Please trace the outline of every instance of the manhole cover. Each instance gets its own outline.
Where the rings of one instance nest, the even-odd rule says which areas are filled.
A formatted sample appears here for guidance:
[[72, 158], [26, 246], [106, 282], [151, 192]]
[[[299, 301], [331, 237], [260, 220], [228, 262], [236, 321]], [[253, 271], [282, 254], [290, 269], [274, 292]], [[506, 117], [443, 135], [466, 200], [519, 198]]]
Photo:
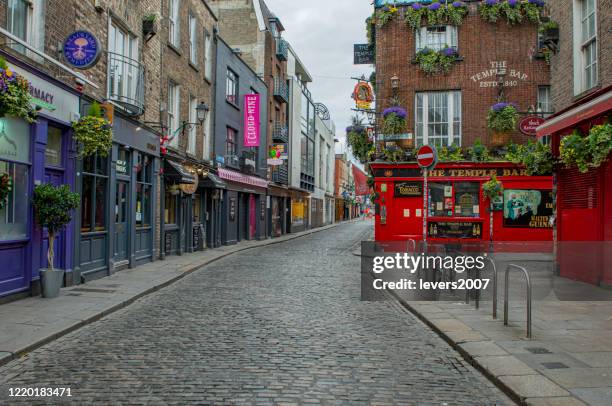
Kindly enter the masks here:
[[560, 362], [544, 362], [546, 363], [541, 363], [545, 368], [550, 369], [561, 369], [568, 368], [570, 367]]
[[71, 290], [73, 291], [91, 293], [113, 293], [116, 291], [112, 290], [105, 289], [85, 288], [75, 288]]
[[552, 352], [545, 348], [541, 347], [530, 347], [532, 348], [527, 348], [525, 349], [533, 354], [552, 354]]

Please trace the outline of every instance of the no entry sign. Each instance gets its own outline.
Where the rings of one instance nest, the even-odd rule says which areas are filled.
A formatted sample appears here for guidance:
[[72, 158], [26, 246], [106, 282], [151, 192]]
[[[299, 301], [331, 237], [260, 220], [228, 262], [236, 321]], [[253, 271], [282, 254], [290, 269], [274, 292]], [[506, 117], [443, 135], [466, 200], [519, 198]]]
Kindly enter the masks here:
[[437, 162], [437, 152], [435, 148], [428, 145], [426, 145], [421, 147], [418, 151], [417, 156], [417, 162], [420, 167], [426, 169], [430, 169], [434, 167]]

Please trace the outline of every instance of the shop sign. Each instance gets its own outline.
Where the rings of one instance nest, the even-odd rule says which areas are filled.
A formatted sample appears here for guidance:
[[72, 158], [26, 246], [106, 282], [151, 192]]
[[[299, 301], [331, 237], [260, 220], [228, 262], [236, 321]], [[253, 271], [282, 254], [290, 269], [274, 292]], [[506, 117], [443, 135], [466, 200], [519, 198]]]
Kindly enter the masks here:
[[234, 222], [236, 218], [236, 199], [235, 197], [231, 197], [229, 200], [229, 213], [230, 221]]
[[0, 159], [6, 159], [11, 161], [15, 161], [28, 163], [30, 161], [29, 157], [30, 145], [30, 126], [24, 120], [12, 117], [4, 117], [0, 119]]
[[526, 135], [535, 136], [537, 128], [543, 124], [546, 120], [544, 118], [537, 116], [528, 116], [524, 118], [519, 122], [519, 128], [522, 133]]
[[379, 141], [389, 142], [407, 140], [412, 140], [413, 138], [413, 134], [411, 133], [405, 133], [403, 134], [384, 134], [380, 136], [381, 140]]
[[395, 190], [394, 197], [421, 197], [423, 193], [423, 184], [420, 182], [395, 182]]
[[528, 176], [525, 169], [509, 168], [487, 168], [485, 169], [436, 169], [429, 172], [429, 177], [490, 177], [494, 175], [499, 177], [504, 176]]
[[[470, 78], [473, 82], [478, 83], [480, 88], [495, 88], [500, 86], [507, 87], [514, 87], [519, 85], [519, 83], [524, 82], [528, 79], [528, 75], [526, 73], [513, 69], [509, 69], [508, 66], [507, 61], [491, 61], [488, 68], [472, 75]], [[500, 82], [499, 78], [503, 78], [504, 79]]]
[[283, 159], [271, 158], [267, 160], [267, 165], [272, 166], [278, 166], [283, 165], [284, 161]]
[[354, 44], [354, 65], [369, 64], [375, 64], [375, 52], [373, 47], [369, 44]]
[[363, 81], [359, 81], [355, 87], [352, 97], [355, 101], [357, 109], [369, 110], [371, 107], [374, 100], [374, 92], [372, 87], [369, 82]]
[[117, 160], [116, 163], [116, 171], [119, 175], [120, 174], [124, 175], [128, 173], [127, 166], [127, 162], [123, 160]]
[[193, 194], [197, 191], [198, 185], [197, 181], [196, 183], [190, 184], [180, 184], [180, 188], [183, 192], [184, 193], [189, 195]]
[[553, 204], [553, 193], [549, 190], [526, 190], [508, 189], [504, 191], [504, 227], [523, 228], [552, 228]]
[[86, 69], [95, 65], [99, 60], [101, 53], [101, 47], [97, 38], [90, 32], [83, 30], [79, 30], [68, 35], [63, 44], [63, 54], [67, 62], [74, 67], [81, 69]]
[[30, 101], [33, 107], [42, 109], [44, 114], [59, 121], [69, 123], [78, 119], [79, 113], [79, 100], [78, 96], [50, 83], [26, 70], [14, 65], [9, 65], [11, 70], [27, 79], [30, 84], [29, 90], [30, 96]]
[[259, 94], [246, 94], [244, 97], [244, 147], [259, 147], [260, 143], [260, 98]]
[[473, 239], [482, 239], [482, 223], [478, 222], [429, 222], [428, 227], [428, 236], [434, 238]]

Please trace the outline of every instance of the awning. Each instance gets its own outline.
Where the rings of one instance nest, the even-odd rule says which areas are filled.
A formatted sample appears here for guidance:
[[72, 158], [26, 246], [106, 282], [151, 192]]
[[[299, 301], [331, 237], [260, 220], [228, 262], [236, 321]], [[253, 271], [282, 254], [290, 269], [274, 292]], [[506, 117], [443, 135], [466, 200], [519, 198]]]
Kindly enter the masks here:
[[263, 188], [268, 188], [268, 181], [261, 178], [256, 177], [243, 174], [239, 172], [233, 171], [223, 168], [219, 168], [218, 171], [219, 177], [223, 179], [252, 186]]
[[584, 121], [595, 118], [603, 114], [612, 110], [612, 90], [609, 90], [599, 96], [583, 104], [577, 106], [549, 119], [543, 124], [536, 129], [538, 137], [554, 134], [565, 129], [574, 127]]
[[165, 168], [166, 171], [165, 176], [168, 179], [172, 180], [178, 184], [193, 184], [197, 183], [197, 179], [195, 175], [187, 171], [181, 164], [174, 162], [170, 160], [166, 160], [165, 163], [167, 164]]
[[202, 179], [200, 181], [200, 186], [205, 187], [212, 188], [225, 189], [227, 188], [227, 184], [216, 175], [212, 173], [208, 173], [208, 175]]

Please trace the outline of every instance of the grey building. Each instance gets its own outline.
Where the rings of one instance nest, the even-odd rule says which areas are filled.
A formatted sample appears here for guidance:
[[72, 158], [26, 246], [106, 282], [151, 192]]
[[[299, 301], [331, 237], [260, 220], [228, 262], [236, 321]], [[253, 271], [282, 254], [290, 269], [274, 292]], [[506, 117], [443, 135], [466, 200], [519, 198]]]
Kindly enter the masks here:
[[[217, 226], [209, 234], [215, 245], [234, 244], [242, 240], [255, 239], [262, 239], [266, 237], [267, 211], [267, 147], [268, 88], [255, 72], [242, 60], [238, 51], [231, 48], [221, 37], [217, 37], [217, 54], [214, 143], [213, 148], [218, 169], [218, 181], [213, 185], [217, 187], [220, 204]], [[259, 95], [258, 117], [259, 141], [258, 146], [245, 146], [247, 128], [246, 99], [254, 94]]]

